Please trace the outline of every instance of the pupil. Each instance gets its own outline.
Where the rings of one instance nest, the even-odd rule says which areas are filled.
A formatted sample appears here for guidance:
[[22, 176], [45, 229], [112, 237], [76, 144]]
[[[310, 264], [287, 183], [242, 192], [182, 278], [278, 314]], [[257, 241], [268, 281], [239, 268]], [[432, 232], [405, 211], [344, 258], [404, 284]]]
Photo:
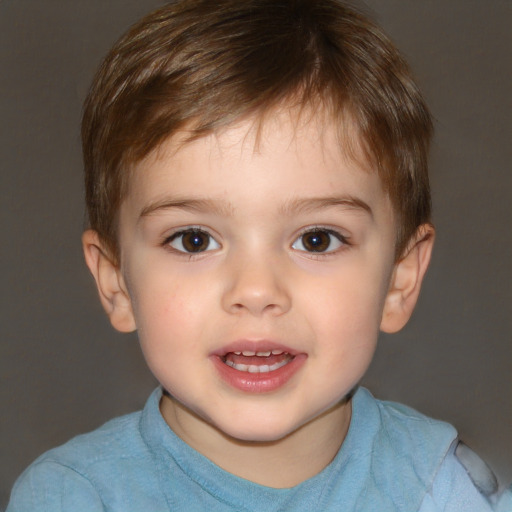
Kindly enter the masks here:
[[183, 236], [183, 240], [182, 242], [185, 249], [189, 252], [199, 252], [203, 251], [207, 248], [208, 242], [208, 236], [200, 233], [188, 233]]
[[330, 238], [328, 234], [324, 232], [315, 232], [307, 235], [303, 238], [303, 243], [306, 249], [313, 252], [322, 252], [328, 249], [330, 242]]

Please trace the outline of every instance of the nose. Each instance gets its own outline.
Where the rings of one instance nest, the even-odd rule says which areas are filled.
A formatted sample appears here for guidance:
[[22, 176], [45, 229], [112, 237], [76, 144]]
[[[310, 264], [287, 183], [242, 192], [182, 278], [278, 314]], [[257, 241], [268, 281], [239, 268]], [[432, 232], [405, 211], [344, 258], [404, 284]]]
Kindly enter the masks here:
[[284, 268], [275, 259], [262, 257], [257, 255], [250, 256], [242, 255], [235, 261], [231, 261], [226, 272], [225, 286], [222, 299], [223, 307], [229, 314], [242, 314], [247, 313], [254, 316], [272, 315], [278, 316], [287, 312], [291, 306], [291, 297], [285, 284], [286, 280]]

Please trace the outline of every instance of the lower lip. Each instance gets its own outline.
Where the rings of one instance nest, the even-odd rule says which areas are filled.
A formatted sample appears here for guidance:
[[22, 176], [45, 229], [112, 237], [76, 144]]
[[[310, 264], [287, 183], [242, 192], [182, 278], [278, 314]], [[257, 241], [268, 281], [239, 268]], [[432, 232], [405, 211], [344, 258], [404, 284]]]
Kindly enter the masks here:
[[273, 371], [262, 373], [253, 373], [237, 370], [225, 364], [220, 356], [212, 356], [213, 362], [223, 381], [227, 383], [232, 387], [245, 392], [252, 393], [265, 393], [277, 390], [285, 385], [301, 368], [307, 358], [306, 354], [298, 354], [285, 365]]

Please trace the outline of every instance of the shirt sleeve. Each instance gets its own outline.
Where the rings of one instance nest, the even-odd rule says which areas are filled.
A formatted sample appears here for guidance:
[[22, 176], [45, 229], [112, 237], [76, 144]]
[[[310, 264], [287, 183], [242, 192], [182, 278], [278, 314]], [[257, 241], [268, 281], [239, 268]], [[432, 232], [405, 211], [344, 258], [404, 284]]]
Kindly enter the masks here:
[[31, 466], [20, 476], [13, 489], [6, 512], [70, 512], [74, 511], [103, 512], [104, 508], [101, 499], [90, 482], [86, 478], [70, 468], [55, 462], [47, 461], [42, 461]]
[[512, 512], [512, 490], [508, 489], [499, 494], [496, 480], [493, 473], [483, 461], [465, 445], [456, 442], [441, 464], [434, 480], [430, 491], [425, 497], [419, 512]]

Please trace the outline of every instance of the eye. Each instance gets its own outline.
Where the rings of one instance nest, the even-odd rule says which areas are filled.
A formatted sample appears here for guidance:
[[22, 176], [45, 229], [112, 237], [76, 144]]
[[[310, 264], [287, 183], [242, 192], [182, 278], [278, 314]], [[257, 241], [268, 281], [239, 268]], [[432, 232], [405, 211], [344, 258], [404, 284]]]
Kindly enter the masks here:
[[332, 252], [347, 244], [345, 237], [333, 230], [316, 228], [305, 232], [292, 244], [292, 248], [301, 251], [320, 253]]
[[177, 251], [187, 253], [197, 253], [214, 250], [220, 248], [220, 244], [208, 233], [199, 229], [186, 229], [175, 233], [166, 240], [166, 244], [170, 246]]

